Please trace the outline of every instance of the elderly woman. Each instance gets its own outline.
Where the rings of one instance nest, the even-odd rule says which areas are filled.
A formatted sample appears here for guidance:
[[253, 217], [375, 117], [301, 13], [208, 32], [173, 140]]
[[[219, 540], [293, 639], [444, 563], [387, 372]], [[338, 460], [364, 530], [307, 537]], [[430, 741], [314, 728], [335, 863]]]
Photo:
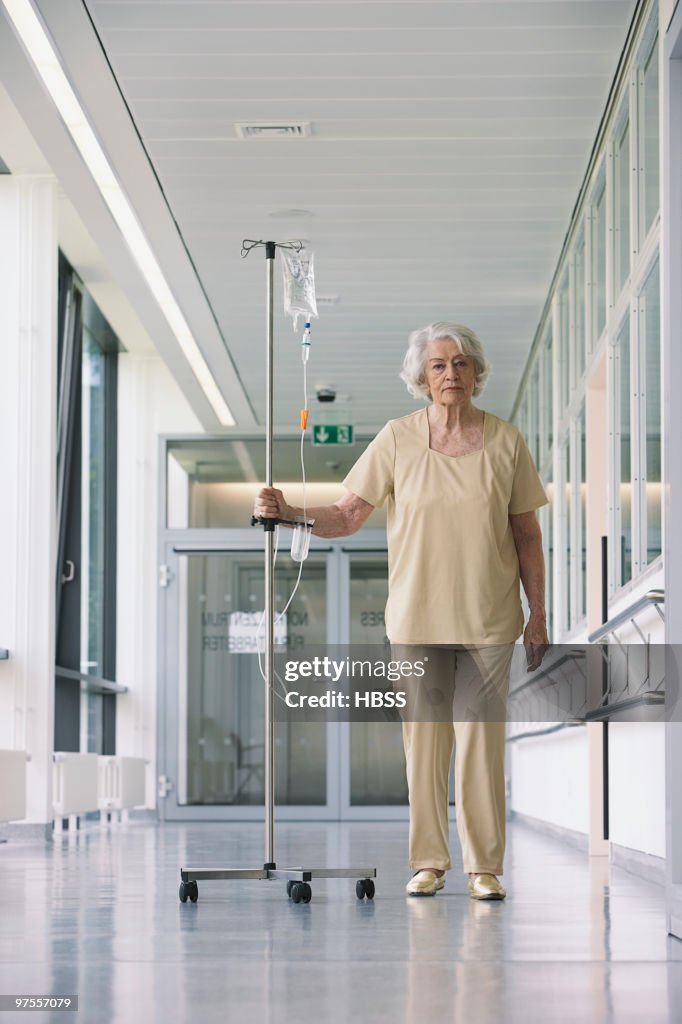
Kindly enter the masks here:
[[[473, 654], [493, 690], [506, 702], [512, 653], [522, 631], [529, 671], [539, 666], [548, 643], [544, 605], [544, 565], [541, 534], [535, 510], [548, 502], [525, 441], [515, 426], [471, 404], [489, 379], [490, 367], [476, 333], [460, 324], [437, 322], [411, 334], [401, 376], [413, 397], [429, 399], [427, 407], [386, 423], [344, 479], [345, 495], [333, 505], [306, 509], [315, 520], [314, 534], [329, 538], [349, 535], [361, 528], [374, 508], [387, 503], [389, 582], [385, 627], [393, 650], [419, 650], [415, 645], [430, 645], [430, 678], [440, 680], [446, 693], [456, 689], [462, 654]], [[496, 876], [502, 874], [505, 842], [504, 721], [452, 721], [452, 713], [447, 720], [402, 720], [410, 806], [409, 863], [415, 873], [406, 887], [409, 896], [433, 895], [444, 886], [444, 874], [451, 866], [448, 838], [448, 782], [453, 739], [455, 743], [455, 799], [458, 830], [470, 897], [477, 899], [504, 899], [506, 892]], [[263, 488], [256, 499], [254, 514], [292, 520], [302, 515], [302, 509], [289, 507], [279, 489]], [[530, 612], [525, 630], [519, 583], [524, 585]]]

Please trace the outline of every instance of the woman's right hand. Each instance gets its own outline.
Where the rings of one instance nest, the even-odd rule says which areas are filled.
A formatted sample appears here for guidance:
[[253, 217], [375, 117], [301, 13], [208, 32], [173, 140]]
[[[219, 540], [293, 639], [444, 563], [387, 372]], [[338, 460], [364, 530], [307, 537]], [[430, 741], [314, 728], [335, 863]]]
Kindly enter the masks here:
[[292, 512], [285, 500], [282, 491], [278, 489], [270, 487], [264, 487], [257, 494], [254, 505], [254, 514], [256, 517], [275, 518], [282, 520], [292, 520], [294, 517]]

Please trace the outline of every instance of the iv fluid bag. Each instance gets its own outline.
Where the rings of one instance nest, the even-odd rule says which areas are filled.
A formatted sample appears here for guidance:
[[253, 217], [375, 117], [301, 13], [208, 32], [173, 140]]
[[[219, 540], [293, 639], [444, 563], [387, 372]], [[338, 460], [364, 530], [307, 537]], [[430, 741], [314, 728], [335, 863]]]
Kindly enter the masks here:
[[284, 310], [286, 315], [292, 316], [294, 329], [296, 331], [299, 316], [304, 316], [307, 321], [312, 317], [318, 317], [316, 301], [314, 278], [314, 253], [303, 250], [297, 253], [290, 250], [282, 249], [281, 255], [284, 283]]

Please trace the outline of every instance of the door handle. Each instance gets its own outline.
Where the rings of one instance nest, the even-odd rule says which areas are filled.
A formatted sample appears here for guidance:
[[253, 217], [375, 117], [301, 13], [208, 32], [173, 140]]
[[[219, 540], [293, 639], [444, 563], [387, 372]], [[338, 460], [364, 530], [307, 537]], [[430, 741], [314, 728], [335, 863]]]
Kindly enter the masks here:
[[75, 578], [75, 563], [71, 560], [65, 560], [65, 567], [67, 572], [62, 574], [61, 579], [61, 583], [67, 583], [72, 582]]

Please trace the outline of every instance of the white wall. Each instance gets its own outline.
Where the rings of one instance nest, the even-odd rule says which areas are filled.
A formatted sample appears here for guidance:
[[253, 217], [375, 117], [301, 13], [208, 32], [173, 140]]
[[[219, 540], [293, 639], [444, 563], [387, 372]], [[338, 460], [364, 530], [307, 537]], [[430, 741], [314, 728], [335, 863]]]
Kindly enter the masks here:
[[55, 183], [50, 178], [5, 176], [0, 179], [0, 470], [0, 646], [10, 650], [10, 660], [0, 662], [0, 747], [26, 751], [32, 757], [27, 767], [27, 822], [44, 827], [51, 821], [51, 774], [54, 727], [55, 558], [56, 376], [57, 350], [56, 325], [57, 245]]
[[[612, 723], [609, 728], [609, 837], [611, 842], [657, 856], [665, 857], [665, 723], [630, 723]], [[647, 615], [639, 615], [637, 621], [645, 636], [650, 636], [652, 643], [664, 644], [664, 625], [653, 607]], [[642, 643], [633, 629], [618, 631], [623, 643]], [[664, 580], [662, 571], [649, 579], [644, 589], [664, 588]]]
[[609, 727], [609, 810], [610, 842], [660, 857], [665, 857], [665, 723], [612, 723]]
[[575, 831], [587, 834], [589, 817], [589, 796], [587, 732], [585, 727], [572, 727], [548, 735], [514, 741], [511, 745], [511, 810]]
[[129, 693], [117, 697], [117, 754], [144, 757], [149, 761], [147, 776], [147, 807], [156, 807], [157, 608], [159, 595], [157, 553], [159, 512], [158, 507], [159, 468], [158, 459], [159, 435], [173, 432], [202, 433], [202, 429], [184, 397], [160, 358], [123, 353], [119, 358], [118, 449], [118, 510], [117, 681], [129, 687]]

